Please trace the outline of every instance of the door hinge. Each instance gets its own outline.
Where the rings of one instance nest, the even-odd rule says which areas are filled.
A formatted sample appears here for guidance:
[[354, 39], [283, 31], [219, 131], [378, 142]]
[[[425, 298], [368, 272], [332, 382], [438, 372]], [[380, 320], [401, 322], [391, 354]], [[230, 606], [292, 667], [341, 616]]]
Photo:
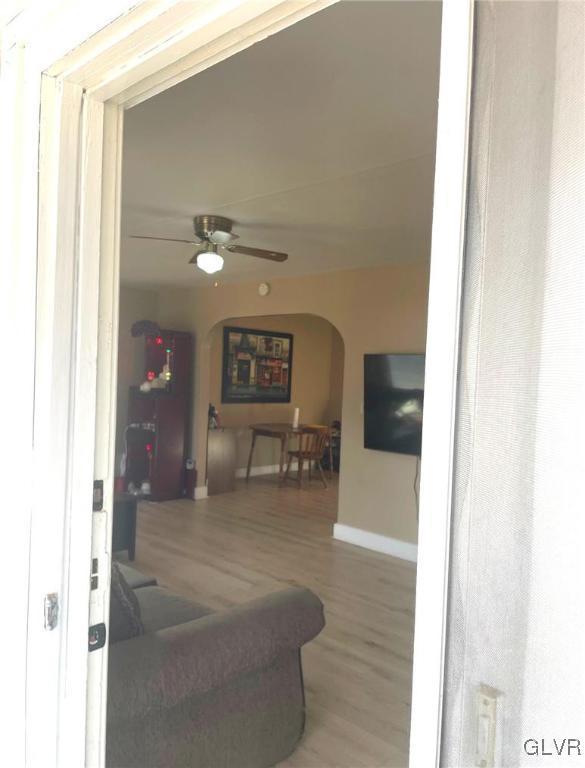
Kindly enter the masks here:
[[58, 624], [59, 612], [59, 602], [58, 593], [49, 593], [45, 595], [44, 602], [44, 626], [45, 630], [50, 631], [54, 630]]

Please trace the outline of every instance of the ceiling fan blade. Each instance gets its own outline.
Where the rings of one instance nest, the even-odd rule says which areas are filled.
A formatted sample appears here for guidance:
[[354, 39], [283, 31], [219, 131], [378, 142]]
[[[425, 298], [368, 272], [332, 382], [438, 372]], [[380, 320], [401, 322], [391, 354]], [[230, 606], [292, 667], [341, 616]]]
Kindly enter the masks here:
[[230, 252], [247, 255], [277, 262], [285, 262], [288, 258], [288, 254], [281, 252], [274, 251], [238, 245], [230, 245], [225, 248]]
[[180, 239], [172, 238], [168, 238], [153, 236], [148, 236], [130, 235], [127, 237], [134, 239], [140, 239], [155, 240], [159, 241], [184, 243], [192, 245], [199, 245], [201, 241], [195, 240], [195, 241]]

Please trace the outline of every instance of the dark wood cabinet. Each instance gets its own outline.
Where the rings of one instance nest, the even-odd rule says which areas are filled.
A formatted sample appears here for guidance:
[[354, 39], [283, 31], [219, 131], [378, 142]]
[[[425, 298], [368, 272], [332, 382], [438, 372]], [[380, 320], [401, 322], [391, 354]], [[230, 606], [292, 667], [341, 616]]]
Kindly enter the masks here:
[[209, 496], [235, 490], [236, 460], [237, 456], [236, 439], [236, 431], [228, 429], [221, 428], [208, 431], [207, 458], [207, 478], [208, 492]]
[[127, 452], [126, 485], [133, 484], [139, 488], [146, 479], [150, 484], [150, 498], [157, 501], [168, 500], [183, 497], [185, 488], [185, 465], [187, 446], [190, 405], [192, 342], [190, 334], [165, 330], [157, 337], [147, 336], [145, 340], [145, 381], [159, 376], [165, 365], [170, 369], [169, 379], [165, 387], [144, 392], [138, 387], [130, 387], [126, 439]]

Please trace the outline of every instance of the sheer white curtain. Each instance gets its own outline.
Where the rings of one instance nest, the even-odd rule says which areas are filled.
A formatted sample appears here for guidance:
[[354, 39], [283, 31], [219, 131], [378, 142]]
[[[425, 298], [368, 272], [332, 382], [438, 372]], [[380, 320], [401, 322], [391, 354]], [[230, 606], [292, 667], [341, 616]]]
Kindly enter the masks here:
[[585, 213], [584, 2], [500, 2], [477, 2], [470, 174], [457, 435], [442, 764], [454, 768], [476, 765], [477, 716], [476, 693], [480, 683], [498, 690], [495, 766], [559, 765], [558, 756], [527, 756], [523, 743], [530, 738], [548, 741], [579, 737], [585, 761], [585, 272], [584, 229]]

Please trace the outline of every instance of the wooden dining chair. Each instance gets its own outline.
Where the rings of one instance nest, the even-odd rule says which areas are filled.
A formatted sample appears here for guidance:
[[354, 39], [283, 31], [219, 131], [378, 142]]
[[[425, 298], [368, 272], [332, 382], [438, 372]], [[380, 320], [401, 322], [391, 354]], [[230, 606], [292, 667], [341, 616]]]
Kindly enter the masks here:
[[[307, 461], [309, 482], [312, 478], [312, 472], [313, 464], [316, 464], [323, 486], [328, 488], [321, 462], [325, 448], [330, 442], [330, 428], [322, 425], [304, 425], [299, 435], [298, 449], [288, 450], [288, 460], [283, 482], [294, 479], [301, 488], [303, 483], [303, 467]], [[291, 463], [296, 459], [298, 463], [298, 471], [296, 477], [290, 477]]]

